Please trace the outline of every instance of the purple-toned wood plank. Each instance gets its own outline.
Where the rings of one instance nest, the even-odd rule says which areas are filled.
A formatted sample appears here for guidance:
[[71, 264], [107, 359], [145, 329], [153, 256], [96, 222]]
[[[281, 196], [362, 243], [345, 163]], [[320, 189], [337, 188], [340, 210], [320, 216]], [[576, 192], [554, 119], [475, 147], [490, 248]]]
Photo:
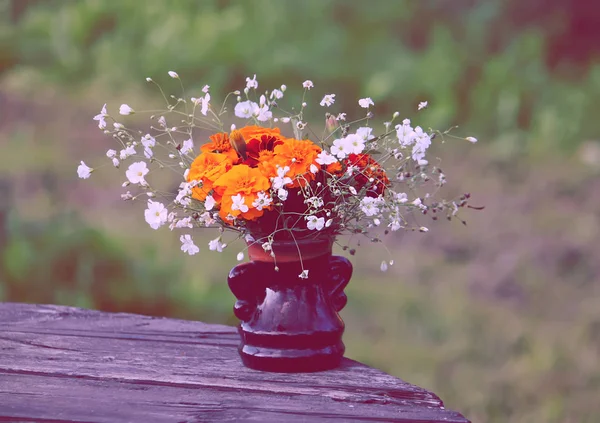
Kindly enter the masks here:
[[259, 372], [242, 367], [237, 353], [238, 337], [234, 327], [119, 313], [106, 313], [67, 307], [0, 303], [0, 421], [144, 422], [255, 421], [273, 422], [320, 421], [468, 422], [460, 414], [446, 409], [436, 395], [377, 370], [347, 359], [339, 369], [311, 374], [283, 374]]

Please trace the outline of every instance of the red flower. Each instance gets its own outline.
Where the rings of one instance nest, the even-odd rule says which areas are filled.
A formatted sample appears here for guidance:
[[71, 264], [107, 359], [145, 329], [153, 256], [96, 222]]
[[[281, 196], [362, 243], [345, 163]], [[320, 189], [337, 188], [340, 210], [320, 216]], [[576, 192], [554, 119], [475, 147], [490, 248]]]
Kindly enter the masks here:
[[348, 158], [345, 162], [346, 167], [354, 166], [353, 178], [357, 184], [356, 189], [359, 190], [367, 186], [367, 196], [374, 197], [380, 196], [384, 193], [386, 188], [390, 183], [385, 171], [377, 161], [373, 157], [368, 154], [350, 154]]

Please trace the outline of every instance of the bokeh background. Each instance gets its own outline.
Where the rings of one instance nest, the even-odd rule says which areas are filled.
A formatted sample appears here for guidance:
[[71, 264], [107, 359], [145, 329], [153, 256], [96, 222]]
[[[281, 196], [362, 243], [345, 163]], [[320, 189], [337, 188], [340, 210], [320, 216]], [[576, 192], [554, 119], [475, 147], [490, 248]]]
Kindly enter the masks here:
[[[87, 181], [78, 180], [75, 170], [81, 159], [94, 167], [114, 145], [91, 119], [105, 102], [113, 113], [125, 101], [134, 107], [151, 103], [158, 95], [144, 80], [148, 75], [174, 92], [177, 87], [165, 72], [177, 70], [191, 93], [210, 83], [213, 95], [242, 87], [246, 76], [257, 74], [262, 89], [287, 84], [289, 99], [305, 79], [314, 80], [313, 103], [326, 93], [337, 93], [336, 112], [355, 110], [356, 98], [372, 96], [382, 120], [395, 111], [440, 130], [458, 124], [457, 135], [478, 137], [479, 143], [456, 142], [440, 151], [448, 181], [448, 194], [468, 191], [484, 211], [465, 214], [468, 224], [422, 221], [432, 229], [428, 234], [403, 234], [387, 240], [396, 264], [385, 274], [378, 271], [383, 250], [363, 247], [353, 258], [356, 273], [348, 289], [349, 304], [345, 311], [347, 355], [435, 392], [450, 406], [476, 422], [600, 422], [600, 106], [600, 7], [593, 1], [535, 0], [343, 0], [170, 0], [0, 0], [0, 301], [52, 303], [235, 324], [231, 309], [234, 300], [224, 280], [238, 250], [216, 255], [203, 244], [200, 256], [188, 257], [180, 253], [178, 237], [167, 230], [151, 231], [143, 220], [141, 208], [121, 201], [119, 180], [108, 166]], [[429, 100], [430, 107], [415, 117], [418, 101]]]

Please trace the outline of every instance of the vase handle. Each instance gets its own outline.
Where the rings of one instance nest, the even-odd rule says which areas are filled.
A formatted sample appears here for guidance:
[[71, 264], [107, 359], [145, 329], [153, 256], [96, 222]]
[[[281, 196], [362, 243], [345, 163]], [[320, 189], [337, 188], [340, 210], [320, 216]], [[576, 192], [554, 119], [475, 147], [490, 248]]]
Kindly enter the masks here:
[[257, 266], [253, 261], [236, 265], [230, 272], [228, 276], [228, 284], [232, 292], [237, 299], [234, 308], [234, 315], [243, 322], [247, 322], [252, 316], [256, 308], [258, 301], [259, 294], [257, 291], [257, 284], [260, 279], [257, 274], [256, 270]]
[[347, 302], [347, 297], [344, 290], [351, 278], [353, 269], [351, 262], [347, 258], [340, 256], [332, 256], [329, 263], [330, 267], [329, 278], [331, 281], [331, 288], [329, 292], [329, 297], [332, 305], [337, 312], [341, 311], [345, 306]]

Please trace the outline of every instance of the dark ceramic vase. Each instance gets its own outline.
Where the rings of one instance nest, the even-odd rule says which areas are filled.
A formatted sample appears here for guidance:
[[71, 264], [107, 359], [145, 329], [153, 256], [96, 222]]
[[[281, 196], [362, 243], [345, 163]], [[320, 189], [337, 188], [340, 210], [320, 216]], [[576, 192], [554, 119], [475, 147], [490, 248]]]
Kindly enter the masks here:
[[[345, 349], [342, 339], [344, 324], [338, 313], [345, 306], [347, 299], [343, 291], [352, 276], [352, 265], [346, 258], [332, 255], [332, 238], [291, 241], [276, 241], [273, 245], [275, 259], [257, 243], [249, 247], [250, 262], [241, 264], [232, 269], [228, 278], [229, 287], [238, 300], [234, 308], [234, 313], [241, 321], [239, 328], [241, 339], [239, 352], [245, 366], [259, 370], [279, 372], [312, 372], [336, 368], [340, 363]], [[302, 280], [299, 276], [303, 269], [308, 270], [308, 278]]]

